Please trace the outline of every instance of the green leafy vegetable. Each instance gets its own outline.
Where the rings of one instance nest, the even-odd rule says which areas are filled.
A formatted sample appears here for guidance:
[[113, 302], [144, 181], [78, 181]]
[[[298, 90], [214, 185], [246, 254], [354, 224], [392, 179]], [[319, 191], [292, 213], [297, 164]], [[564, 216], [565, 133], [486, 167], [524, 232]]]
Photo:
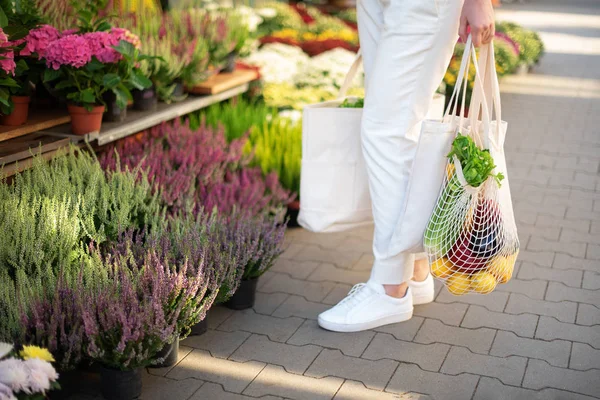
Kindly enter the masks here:
[[475, 143], [471, 137], [462, 135], [459, 133], [452, 143], [452, 149], [448, 155], [451, 160], [455, 155], [460, 162], [465, 179], [470, 186], [477, 187], [486, 181], [488, 177], [492, 176], [496, 181], [499, 186], [504, 176], [502, 173], [492, 174], [495, 167], [494, 161], [488, 149], [480, 149]]
[[344, 100], [342, 104], [338, 107], [343, 108], [363, 108], [364, 106], [364, 99], [362, 98], [351, 97]]

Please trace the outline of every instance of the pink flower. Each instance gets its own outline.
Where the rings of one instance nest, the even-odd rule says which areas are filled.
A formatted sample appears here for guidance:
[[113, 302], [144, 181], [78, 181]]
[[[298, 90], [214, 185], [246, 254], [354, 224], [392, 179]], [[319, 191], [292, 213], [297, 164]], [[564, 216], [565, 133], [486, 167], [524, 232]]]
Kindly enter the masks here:
[[50, 43], [55, 41], [61, 37], [60, 31], [50, 25], [43, 25], [41, 27], [31, 30], [25, 38], [26, 46], [21, 50], [20, 55], [27, 56], [36, 53], [40, 59], [44, 57], [46, 49]]
[[91, 51], [92, 56], [95, 56], [101, 63], [114, 63], [120, 60], [121, 56], [113, 47], [119, 44], [118, 36], [108, 32], [91, 32], [83, 35], [83, 37], [87, 42]]
[[92, 53], [89, 43], [84, 37], [76, 35], [67, 35], [49, 44], [46, 49], [45, 56], [47, 66], [56, 70], [58, 70], [61, 66], [66, 65], [77, 68], [81, 68], [91, 61]]
[[13, 45], [8, 39], [6, 35], [0, 27], [0, 67], [5, 73], [9, 74], [14, 75], [14, 71], [16, 67], [16, 64], [14, 60], [14, 51], [12, 50], [4, 49], [5, 47], [9, 47]]
[[133, 44], [135, 48], [140, 49], [141, 47], [141, 42], [139, 37], [128, 30], [123, 28], [111, 28], [111, 34], [115, 36], [117, 40], [117, 44], [120, 40], [124, 40]]

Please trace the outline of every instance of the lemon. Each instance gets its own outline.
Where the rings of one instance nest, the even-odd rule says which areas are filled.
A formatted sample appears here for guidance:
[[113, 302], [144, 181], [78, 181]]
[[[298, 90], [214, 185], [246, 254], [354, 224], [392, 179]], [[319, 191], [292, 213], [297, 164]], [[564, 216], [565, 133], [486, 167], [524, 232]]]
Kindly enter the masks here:
[[496, 286], [497, 282], [495, 276], [490, 273], [486, 271], [480, 271], [471, 276], [471, 287], [473, 291], [478, 293], [485, 294], [492, 292]]
[[487, 268], [487, 271], [496, 277], [499, 283], [506, 283], [511, 279], [516, 258], [516, 254], [508, 257], [501, 256], [497, 256], [493, 259], [491, 261]]
[[451, 275], [446, 282], [449, 292], [455, 295], [461, 295], [469, 292], [471, 283], [468, 275], [463, 273], [458, 273], [458, 272]]
[[450, 276], [453, 272], [451, 263], [446, 257], [442, 257], [434, 261], [433, 261], [430, 267], [432, 275], [437, 278], [444, 279]]

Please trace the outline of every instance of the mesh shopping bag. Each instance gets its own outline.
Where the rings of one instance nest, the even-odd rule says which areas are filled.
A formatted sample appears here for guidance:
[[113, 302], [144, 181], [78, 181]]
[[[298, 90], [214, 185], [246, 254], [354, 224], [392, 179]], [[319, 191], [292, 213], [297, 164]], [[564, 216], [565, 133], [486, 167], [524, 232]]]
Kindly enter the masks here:
[[[492, 44], [482, 47], [478, 63], [469, 37], [465, 50], [466, 56], [463, 61], [473, 58], [476, 74], [474, 90], [469, 110], [470, 122], [460, 127], [449, 153], [444, 181], [435, 207], [426, 228], [424, 236], [424, 247], [429, 259], [432, 275], [443, 281], [450, 292], [459, 295], [471, 292], [484, 294], [492, 292], [498, 283], [506, 283], [511, 277], [519, 249], [519, 243], [511, 199], [503, 147], [506, 125], [501, 119], [500, 98]], [[494, 112], [497, 120], [490, 120]]]

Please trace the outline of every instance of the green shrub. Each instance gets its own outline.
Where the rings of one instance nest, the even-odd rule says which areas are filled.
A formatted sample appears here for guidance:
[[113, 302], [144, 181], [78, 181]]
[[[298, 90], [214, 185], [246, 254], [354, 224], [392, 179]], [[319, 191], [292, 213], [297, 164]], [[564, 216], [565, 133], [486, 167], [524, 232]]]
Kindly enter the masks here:
[[266, 106], [263, 102], [252, 100], [248, 100], [241, 97], [226, 102], [217, 103], [197, 113], [190, 115], [190, 127], [197, 130], [201, 124], [202, 118], [205, 118], [207, 126], [217, 129], [222, 126], [225, 130], [226, 139], [230, 142], [241, 137], [248, 132], [253, 127], [262, 125], [264, 121], [276, 114], [276, 109]]
[[497, 31], [505, 33], [514, 41], [519, 44], [519, 60], [527, 65], [531, 65], [537, 62], [543, 54], [544, 50], [544, 46], [542, 41], [537, 32], [527, 29], [515, 23], [509, 22], [498, 22], [496, 26]]
[[248, 149], [252, 148], [254, 152], [254, 163], [260, 167], [265, 175], [271, 172], [276, 172], [283, 187], [295, 193], [299, 193], [300, 187], [300, 178], [302, 143], [302, 124], [283, 117], [277, 117], [270, 121], [265, 120], [261, 125], [255, 126], [251, 131], [249, 140]]
[[146, 176], [139, 171], [129, 171], [105, 173], [92, 153], [72, 148], [67, 155], [55, 158], [51, 163], [37, 157], [32, 168], [16, 176], [12, 182], [0, 181], [0, 297], [0, 311], [8, 318], [0, 318], [0, 340], [11, 341], [18, 332], [18, 306], [26, 307], [30, 297], [39, 294], [42, 290], [51, 291], [60, 272], [67, 280], [75, 279], [82, 273], [88, 274], [86, 266], [92, 263], [91, 247], [101, 246], [108, 240], [115, 240], [122, 230], [161, 225], [163, 217], [157, 195], [151, 194], [151, 188]]

